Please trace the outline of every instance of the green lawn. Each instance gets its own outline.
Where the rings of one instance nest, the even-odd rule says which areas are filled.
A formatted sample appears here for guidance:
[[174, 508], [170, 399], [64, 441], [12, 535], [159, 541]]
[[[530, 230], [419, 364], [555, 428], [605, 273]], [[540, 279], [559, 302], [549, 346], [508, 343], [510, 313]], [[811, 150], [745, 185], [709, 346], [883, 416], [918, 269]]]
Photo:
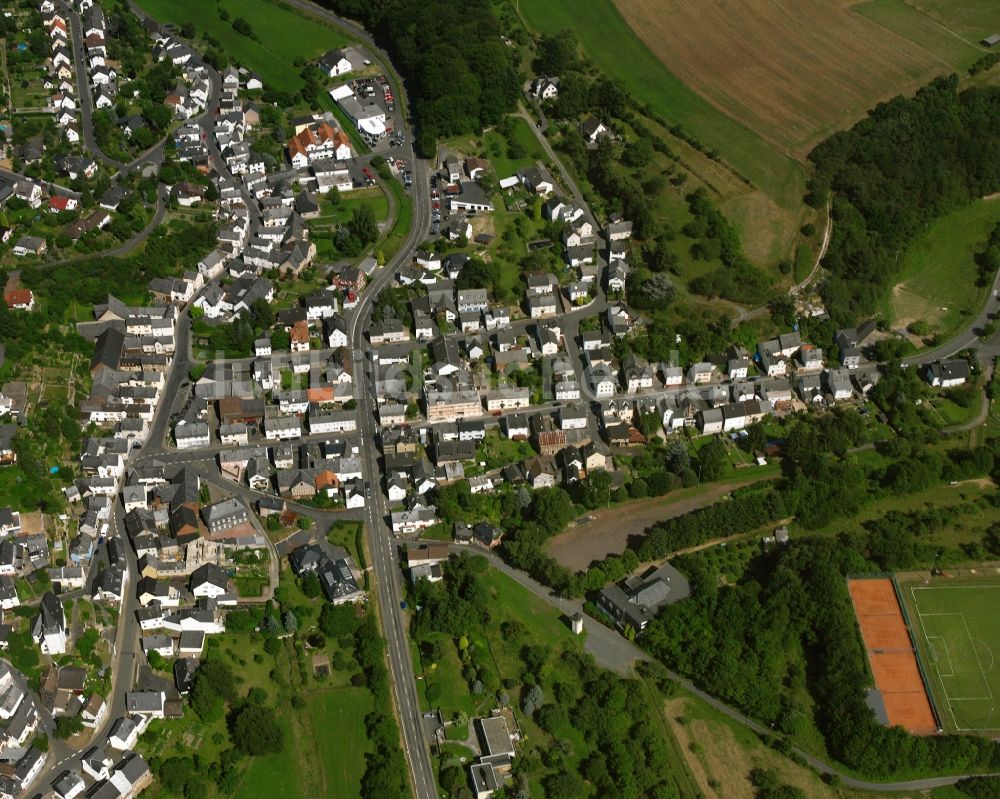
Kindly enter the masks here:
[[972, 420], [981, 411], [982, 395], [978, 389], [970, 389], [974, 399], [966, 408], [946, 395], [935, 396], [928, 403], [939, 417], [945, 426], [961, 425]]
[[477, 449], [476, 459], [485, 461], [487, 470], [499, 468], [507, 464], [533, 457], [535, 452], [527, 441], [516, 441], [509, 439], [495, 431], [490, 431]]
[[1000, 31], [1000, 6], [993, 0], [912, 0], [910, 4], [933, 20], [940, 23], [955, 35], [960, 36], [977, 43], [986, 36]]
[[510, 157], [508, 140], [495, 128], [483, 135], [487, 155], [499, 180], [513, 175], [523, 168], [532, 166], [538, 160], [547, 160], [546, 155], [530, 126], [522, 117], [511, 117], [512, 131], [510, 138], [516, 151], [524, 154], [515, 158]]
[[259, 597], [264, 587], [268, 585], [268, 578], [254, 575], [236, 575], [235, 580], [236, 586], [239, 596], [244, 597]]
[[322, 768], [321, 764], [310, 758], [309, 769], [303, 768], [302, 759], [307, 753], [296, 751], [292, 729], [287, 717], [287, 710], [279, 714], [279, 722], [284, 730], [285, 744], [280, 753], [257, 757], [250, 759], [248, 767], [234, 794], [235, 799], [266, 799], [277, 796], [307, 796], [305, 783], [316, 775], [317, 767]]
[[373, 707], [372, 695], [365, 688], [337, 688], [305, 693], [306, 708], [300, 712], [285, 706], [278, 713], [285, 734], [286, 745], [281, 753], [252, 759], [234, 795], [238, 799], [267, 799], [278, 796], [329, 796], [341, 799], [360, 799], [361, 779], [365, 769], [365, 755], [370, 749], [363, 720]]
[[360, 522], [347, 522], [338, 522], [333, 524], [328, 531], [327, 538], [331, 543], [342, 547], [348, 551], [360, 565], [357, 547]]
[[670, 124], [679, 124], [691, 135], [708, 147], [718, 150], [726, 161], [786, 209], [799, 208], [804, 188], [804, 171], [801, 164], [713, 106], [669, 71], [635, 35], [610, 0], [589, 0], [583, 3], [572, 0], [531, 0], [520, 5], [521, 13], [529, 27], [542, 33], [553, 34], [565, 29], [573, 30], [588, 56], [601, 71], [622, 81], [639, 102], [647, 104]]
[[978, 272], [973, 256], [982, 247], [992, 230], [1000, 221], [1000, 202], [993, 200], [980, 200], [936, 220], [912, 245], [903, 257], [898, 283], [892, 290], [888, 310], [893, 326], [905, 326], [917, 320], [925, 321], [941, 337], [946, 337], [961, 328], [980, 311], [988, 288], [975, 286]]
[[[335, 664], [329, 677], [315, 678], [308, 663], [317, 650], [307, 651], [305, 671], [300, 670], [293, 640], [287, 638], [273, 656], [265, 652], [262, 635], [245, 633], [228, 633], [208, 638], [211, 656], [227, 660], [238, 680], [237, 693], [242, 696], [252, 687], [264, 688], [284, 732], [285, 744], [280, 754], [247, 759], [233, 796], [239, 799], [263, 799], [278, 796], [334, 796], [349, 799], [360, 796], [360, 786], [369, 745], [364, 720], [373, 707], [373, 697], [367, 688], [352, 687], [349, 683], [353, 666], [341, 672]], [[141, 749], [148, 756], [189, 755], [195, 748], [210, 763], [230, 745], [225, 718], [209, 724], [202, 723], [188, 705], [183, 719], [157, 722], [141, 740]], [[315, 620], [322, 600], [311, 600], [303, 596], [286, 570], [281, 586], [282, 601], [292, 606], [309, 606], [308, 619]], [[328, 640], [323, 650], [334, 663], [343, 656], [336, 641]], [[296, 709], [290, 700], [294, 694], [304, 699], [304, 706]], [[150, 791], [155, 798], [167, 795], [156, 783]], [[311, 622], [305, 621], [301, 630], [307, 631]], [[12, 645], [12, 657], [20, 652]], [[213, 790], [209, 797], [222, 795]]]
[[[315, 747], [324, 774], [325, 790], [321, 795], [350, 799], [361, 796], [360, 784], [365, 764], [365, 754], [371, 750], [364, 726], [364, 718], [373, 708], [372, 695], [364, 688], [341, 688], [312, 694], [307, 699], [309, 704], [305, 714], [310, 731], [315, 737]], [[283, 795], [280, 790], [276, 795]]]
[[[181, 25], [189, 21], [195, 25], [199, 34], [214, 36], [237, 64], [259, 73], [266, 87], [294, 94], [303, 84], [300, 75], [301, 68], [293, 65], [295, 58], [314, 60], [328, 50], [346, 45], [350, 40], [343, 32], [324, 25], [312, 18], [297, 13], [287, 6], [266, 0], [221, 0], [217, 3], [206, 3], [201, 0], [139, 0], [139, 5], [161, 23]], [[243, 36], [234, 30], [231, 23], [222, 20], [218, 13], [224, 8], [233, 20], [242, 17], [248, 22], [259, 41]]]
[[351, 218], [355, 208], [369, 207], [372, 211], [377, 222], [382, 222], [388, 219], [389, 211], [389, 204], [384, 192], [377, 187], [356, 190], [340, 195], [337, 203], [333, 204], [326, 198], [321, 200], [321, 216], [314, 220], [314, 224], [325, 225], [333, 223], [345, 222]]
[[[482, 575], [481, 582], [492, 598], [492, 604], [506, 610], [500, 615], [515, 618], [527, 627], [528, 637], [544, 641], [553, 646], [579, 640], [570, 630], [565, 618], [549, 604], [528, 591], [508, 576], [494, 569], [490, 569]], [[497, 656], [504, 660], [509, 653], [500, 651]]]
[[386, 235], [376, 246], [376, 252], [382, 252], [386, 263], [397, 254], [410, 232], [413, 222], [413, 200], [398, 180], [392, 179], [386, 183], [394, 198], [396, 209], [396, 218], [395, 222]]
[[910, 621], [942, 722], [951, 730], [978, 732], [1000, 730], [1000, 671], [994, 665], [1000, 654], [1000, 583], [994, 579], [963, 579], [926, 585], [922, 582], [901, 585], [901, 591], [910, 612]]
[[[460, 711], [471, 717], [483, 709], [484, 702], [489, 700], [485, 697], [476, 697], [472, 695], [467, 684], [462, 675], [462, 664], [454, 641], [447, 635], [440, 633], [434, 633], [427, 636], [427, 640], [440, 642], [442, 655], [438, 662], [423, 662], [423, 680], [417, 682], [422, 706], [426, 711], [438, 706], [447, 718]], [[438, 697], [432, 702], [427, 695], [434, 697], [436, 691]], [[415, 663], [420, 662], [415, 653]]]

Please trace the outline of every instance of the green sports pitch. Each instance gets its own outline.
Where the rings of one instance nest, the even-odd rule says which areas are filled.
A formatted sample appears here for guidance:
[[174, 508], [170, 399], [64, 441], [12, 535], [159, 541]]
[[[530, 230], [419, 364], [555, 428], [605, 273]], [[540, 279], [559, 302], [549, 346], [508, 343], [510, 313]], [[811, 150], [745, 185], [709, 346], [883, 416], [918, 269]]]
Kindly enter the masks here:
[[927, 583], [908, 583], [899, 585], [910, 615], [910, 624], [941, 722], [947, 730], [958, 732], [988, 732], [1000, 730], [1000, 578]]

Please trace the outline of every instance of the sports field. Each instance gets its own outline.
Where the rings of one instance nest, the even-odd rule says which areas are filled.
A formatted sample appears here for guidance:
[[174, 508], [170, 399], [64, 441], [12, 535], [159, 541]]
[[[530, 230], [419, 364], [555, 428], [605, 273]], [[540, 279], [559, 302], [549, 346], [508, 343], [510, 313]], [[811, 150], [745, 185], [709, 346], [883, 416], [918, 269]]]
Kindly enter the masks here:
[[933, 584], [902, 583], [902, 592], [909, 607], [912, 626], [943, 724], [952, 731], [969, 732], [993, 732], [1000, 729], [1000, 579], [995, 575], [991, 578], [954, 579], [940, 578]]
[[879, 101], [911, 91], [953, 68], [934, 52], [887, 29], [856, 13], [850, 4], [828, 0], [717, 0], [614, 0], [626, 20], [638, 36], [674, 75], [723, 111], [753, 129], [785, 151], [799, 158], [830, 133], [854, 123]]
[[855, 610], [876, 688], [881, 696], [888, 724], [902, 727], [914, 734], [930, 734], [936, 732], [937, 725], [892, 581], [888, 579], [855, 579], [848, 581], [848, 588]]

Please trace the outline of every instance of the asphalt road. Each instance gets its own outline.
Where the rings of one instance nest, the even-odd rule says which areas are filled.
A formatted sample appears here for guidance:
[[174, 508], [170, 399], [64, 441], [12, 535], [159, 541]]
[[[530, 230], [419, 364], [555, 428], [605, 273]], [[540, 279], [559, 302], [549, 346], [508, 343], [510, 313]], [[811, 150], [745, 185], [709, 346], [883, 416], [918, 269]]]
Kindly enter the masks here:
[[[587, 634], [585, 649], [592, 654], [599, 664], [627, 676], [632, 675], [635, 662], [651, 659], [643, 650], [584, 613], [584, 627]], [[821, 774], [835, 775], [847, 786], [853, 789], [887, 792], [922, 791], [953, 784], [972, 775], [966, 774], [884, 783], [858, 779], [842, 772], [828, 763], [794, 746], [791, 750], [799, 756], [811, 767]], [[582, 610], [582, 601], [560, 598], [525, 574], [509, 566], [494, 553], [473, 546], [451, 545], [452, 552], [471, 552], [486, 557], [493, 567], [506, 574], [567, 617]], [[772, 735], [773, 731], [697, 687], [689, 680], [667, 669], [670, 679], [692, 694], [733, 720], [761, 735]]]
[[[127, 566], [128, 579], [119, 613], [119, 618], [113, 645], [111, 666], [112, 670], [111, 690], [106, 698], [108, 710], [104, 720], [94, 731], [87, 745], [104, 745], [112, 723], [125, 714], [125, 694], [131, 689], [135, 675], [139, 628], [135, 613], [137, 608], [136, 587], [138, 576], [137, 558], [122, 524], [124, 509], [119, 495], [114, 504], [110, 521], [112, 532], [122, 540]], [[32, 784], [26, 787], [25, 796], [45, 788], [67, 767], [81, 755], [69, 749], [63, 743], [52, 740], [52, 749], [46, 765]], [[163, 396], [165, 398], [172, 396], [186, 370], [183, 366], [184, 356], [173, 359]], [[157, 407], [153, 424], [154, 428], [164, 429], [171, 404], [163, 400]], [[185, 352], [189, 338], [189, 329], [187, 323], [177, 325], [177, 350]], [[134, 449], [126, 464], [126, 469], [138, 459]]]
[[[373, 300], [409, 259], [427, 232], [429, 219], [428, 164], [414, 160], [413, 167], [415, 207], [413, 228], [396, 258], [376, 273], [350, 321], [350, 339], [361, 368], [356, 372], [355, 395], [359, 408], [366, 482], [374, 488], [364, 513], [370, 529], [369, 543], [383, 627], [405, 750], [417, 799], [437, 796], [416, 688], [406, 629], [409, 617], [400, 609], [402, 582], [397, 545], [386, 521], [389, 514], [386, 498], [379, 488], [381, 479], [370, 362], [362, 360]], [[107, 719], [95, 733], [91, 742], [105, 742], [109, 725], [124, 712], [124, 695], [131, 687], [135, 674], [138, 625], [135, 619], [137, 562], [133, 550], [126, 546], [130, 579], [116, 635], [112, 685]], [[177, 325], [178, 349], [147, 445], [135, 459], [175, 458], [179, 453], [167, 453], [163, 445], [173, 401], [190, 364], [190, 325], [185, 313]], [[590, 618], [586, 618], [587, 648], [601, 664], [627, 674], [637, 660], [648, 658], [643, 651]], [[128, 164], [105, 157], [94, 141], [89, 86], [82, 58], [76, 58], [85, 146], [99, 159], [117, 169], [127, 169], [162, 157], [162, 143]], [[921, 790], [957, 782], [963, 775], [885, 784], [862, 781], [843, 774], [805, 752], [798, 753], [819, 772], [836, 774], [850, 787], [873, 790]], [[916, 357], [910, 363], [921, 363], [947, 356], [980, 342], [974, 330], [985, 325], [1000, 306], [992, 292], [986, 308], [968, 330], [943, 346]], [[388, 59], [365, 31], [306, 0], [286, 0], [291, 5], [344, 28], [369, 47], [392, 77]], [[490, 553], [493, 565], [569, 616], [581, 608], [580, 603], [555, 598], [548, 590]], [[216, 168], [226, 177], [231, 177], [211, 135], [211, 123], [218, 100], [220, 81], [217, 72], [208, 68], [213, 89], [206, 112], [196, 120], [207, 132], [206, 140]], [[602, 312], [607, 306], [601, 274], [597, 303], [561, 317], [567, 342], [576, 337], [580, 318]], [[672, 675], [684, 688], [746, 726], [761, 733], [768, 730], [676, 675]], [[29, 788], [30, 792], [52, 780], [73, 756], [60, 744], [55, 744], [49, 764]], [[532, 122], [532, 127], [546, 151], [558, 166], [575, 199], [586, 209], [581, 192]], [[83, 53], [79, 17], [70, 14], [75, 49]], [[121, 525], [122, 508], [117, 504], [112, 519], [116, 534], [127, 540]], [[321, 523], [336, 515], [302, 506]], [[226, 483], [226, 487], [250, 498], [257, 493]], [[257, 204], [245, 192], [244, 199], [252, 214]], [[580, 360], [575, 347], [567, 347], [575, 362]], [[208, 478], [210, 473], [198, 465], [194, 469]], [[161, 220], [163, 205], [158, 200], [158, 215]], [[143, 231], [147, 237], [156, 224]]]
[[415, 796], [424, 799], [438, 796], [422, 721], [422, 714], [416, 693], [415, 678], [407, 633], [408, 615], [401, 610], [402, 588], [397, 546], [386, 521], [389, 515], [387, 500], [381, 489], [375, 395], [370, 360], [364, 358], [366, 332], [371, 320], [372, 303], [379, 292], [393, 280], [399, 268], [410, 262], [413, 250], [420, 242], [428, 229], [429, 217], [428, 171], [425, 161], [413, 161], [413, 178], [415, 201], [413, 225], [406, 241], [395, 258], [375, 274], [349, 322], [349, 335], [355, 358], [355, 398], [358, 406], [366, 484], [372, 488], [366, 509], [369, 534], [369, 547], [390, 669], [403, 736], [403, 747], [409, 763]]
[[[390, 284], [401, 267], [410, 263], [413, 253], [429, 230], [430, 200], [428, 189], [429, 165], [414, 158], [412, 165], [414, 212], [411, 230], [395, 258], [375, 273], [349, 321], [349, 338], [355, 354], [355, 395], [359, 413], [366, 484], [373, 488], [365, 510], [369, 531], [369, 545], [383, 631], [386, 640], [390, 674], [395, 692], [397, 712], [403, 736], [403, 745], [411, 773], [411, 780], [416, 799], [430, 799], [438, 795], [423, 727], [406, 627], [408, 620], [400, 608], [402, 594], [398, 552], [386, 520], [389, 514], [386, 498], [380, 489], [380, 476], [375, 419], [374, 387], [369, 383], [371, 362], [362, 357], [367, 348], [365, 337], [370, 322], [373, 300], [383, 288]], [[405, 106], [400, 80], [387, 55], [364, 29], [307, 0], [287, 0], [289, 5], [346, 30], [368, 48], [391, 82], [398, 102]], [[406, 131], [408, 141], [413, 141], [412, 131]]]
[[139, 247], [162, 223], [167, 211], [167, 188], [161, 184], [157, 191], [157, 196], [154, 213], [149, 223], [132, 238], [111, 249], [92, 253], [81, 253], [64, 259], [43, 263], [47, 267], [56, 267], [96, 257], [123, 257], [129, 254]]
[[97, 144], [93, 126], [93, 100], [89, 78], [86, 67], [85, 50], [81, 19], [73, 8], [64, 3], [64, 15], [68, 18], [73, 46], [75, 71], [80, 110], [82, 143], [95, 159], [100, 161], [114, 171], [120, 170], [125, 164], [104, 154]]

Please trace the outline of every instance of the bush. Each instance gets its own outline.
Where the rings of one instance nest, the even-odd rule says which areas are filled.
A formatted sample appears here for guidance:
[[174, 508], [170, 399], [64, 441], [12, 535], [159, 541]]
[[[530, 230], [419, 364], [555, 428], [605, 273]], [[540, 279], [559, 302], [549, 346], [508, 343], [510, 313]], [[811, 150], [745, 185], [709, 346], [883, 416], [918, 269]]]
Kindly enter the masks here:
[[252, 756], [280, 753], [284, 745], [283, 731], [277, 722], [273, 709], [261, 704], [248, 701], [232, 714], [229, 726], [232, 741], [239, 751]]

